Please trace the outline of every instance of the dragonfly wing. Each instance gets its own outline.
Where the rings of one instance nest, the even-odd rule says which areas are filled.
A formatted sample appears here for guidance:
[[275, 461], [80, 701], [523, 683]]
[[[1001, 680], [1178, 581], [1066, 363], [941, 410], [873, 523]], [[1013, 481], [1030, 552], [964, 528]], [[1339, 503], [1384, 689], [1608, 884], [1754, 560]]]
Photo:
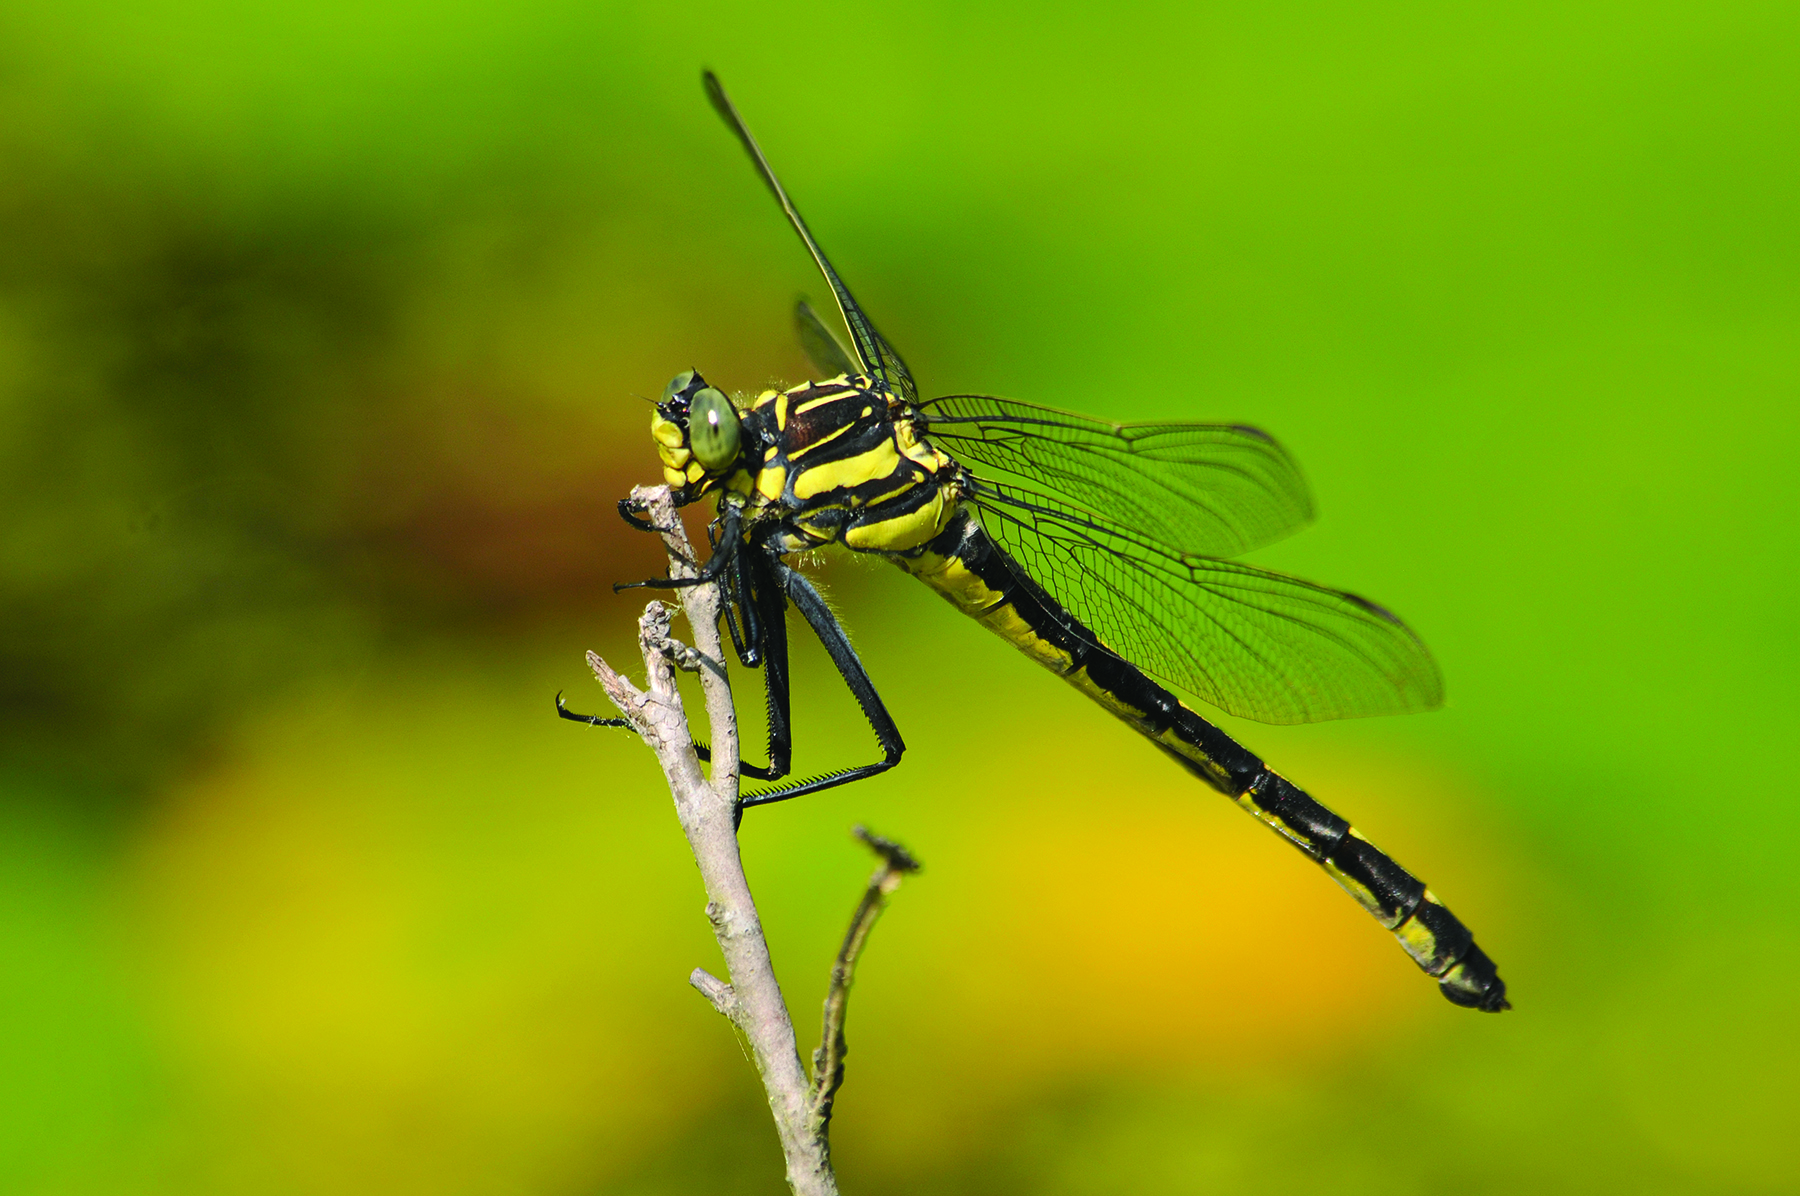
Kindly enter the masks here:
[[1283, 538], [1311, 520], [1314, 511], [1307, 484], [1287, 451], [1268, 434], [1249, 426], [1177, 422], [1118, 424], [1017, 401], [986, 396], [956, 395], [922, 404], [929, 435], [947, 452], [1055, 492], [1080, 509], [1106, 512], [1149, 538], [1199, 556], [1232, 556]]
[[1281, 725], [1432, 709], [1442, 703], [1442, 681], [1428, 650], [1398, 617], [1365, 599], [1278, 573], [1178, 550], [1122, 523], [1075, 508], [1047, 494], [978, 480], [974, 497], [984, 527], [1027, 575], [1089, 629], [1101, 646], [1141, 669], [1234, 715]]
[[863, 371], [851, 358], [850, 352], [824, 324], [809, 303], [802, 299], [796, 303], [794, 314], [797, 335], [809, 360], [820, 373], [820, 378], [832, 378], [841, 375], [855, 376]]
[[891, 391], [909, 402], [917, 402], [916, 386], [902, 358], [882, 338], [840, 278], [785, 191], [760, 148], [712, 71], [705, 71], [702, 79], [712, 105], [739, 139], [762, 178], [775, 197], [832, 290], [862, 366], [861, 372], [888, 385]]

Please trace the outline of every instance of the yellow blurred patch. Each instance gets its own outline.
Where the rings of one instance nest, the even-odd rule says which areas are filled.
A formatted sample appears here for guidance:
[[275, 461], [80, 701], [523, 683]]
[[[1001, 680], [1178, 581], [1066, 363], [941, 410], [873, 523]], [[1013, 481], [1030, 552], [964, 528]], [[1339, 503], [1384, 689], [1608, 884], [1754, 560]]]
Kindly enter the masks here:
[[[159, 999], [170, 1058], [200, 1105], [201, 1155], [248, 1190], [419, 1193], [477, 1190], [560, 1190], [589, 1186], [631, 1165], [729, 1088], [741, 1061], [729, 1034], [683, 990], [692, 947], [707, 941], [697, 902], [683, 899], [690, 869], [665, 799], [643, 803], [594, 782], [594, 756], [617, 748], [610, 772], [631, 793], [656, 792], [626, 736], [562, 735], [546, 700], [524, 707], [485, 677], [438, 673], [434, 687], [397, 685], [338, 707], [289, 709], [248, 736], [229, 763], [175, 791], [141, 841], [135, 872], [143, 966]], [[656, 1087], [646, 1081], [665, 1068], [682, 1078]]]

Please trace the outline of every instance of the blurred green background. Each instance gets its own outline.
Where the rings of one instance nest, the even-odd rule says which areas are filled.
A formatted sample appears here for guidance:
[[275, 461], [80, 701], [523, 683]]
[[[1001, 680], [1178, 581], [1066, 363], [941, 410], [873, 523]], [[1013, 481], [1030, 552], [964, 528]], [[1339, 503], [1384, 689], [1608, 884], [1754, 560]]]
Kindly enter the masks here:
[[[855, 996], [835, 1149], [847, 1192], [1784, 1192], [1800, 1186], [1800, 957], [1791, 825], [1797, 746], [1795, 407], [1800, 361], [1800, 12], [1792, 4], [1043, 6], [147, 3], [15, 0], [0, 12], [0, 1188], [25, 1193], [778, 1193], [781, 1166], [751, 1068], [685, 974], [715, 961], [697, 878], [646, 750], [551, 717], [556, 689], [598, 709], [582, 650], [629, 662], [638, 598], [608, 589], [659, 564], [610, 506], [656, 472], [643, 399], [690, 365], [732, 389], [804, 377], [787, 310], [820, 282], [700, 93], [699, 67], [718, 69], [845, 274], [932, 392], [983, 390], [1115, 417], [1248, 420], [1274, 430], [1308, 470], [1323, 512], [1317, 527], [1255, 559], [1373, 595], [1408, 616], [1440, 657], [1449, 708], [1409, 719], [1235, 732], [1431, 881], [1500, 962], [1518, 1008], [1499, 1018], [1459, 1011], [1311, 864], [898, 570], [835, 559], [819, 571], [910, 743], [897, 773], [749, 817], [745, 853], [804, 1041], [814, 1037], [829, 960], [869, 863], [846, 832], [865, 820], [926, 860], [877, 931]], [[810, 771], [865, 759], [867, 735], [814, 644], [797, 660], [800, 764]]]

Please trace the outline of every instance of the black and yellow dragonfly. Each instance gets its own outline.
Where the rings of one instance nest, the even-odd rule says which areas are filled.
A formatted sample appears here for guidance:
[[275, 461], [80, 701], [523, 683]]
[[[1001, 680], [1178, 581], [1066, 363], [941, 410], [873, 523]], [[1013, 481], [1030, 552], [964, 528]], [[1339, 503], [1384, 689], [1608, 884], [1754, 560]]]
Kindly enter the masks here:
[[[833, 544], [891, 561], [1136, 729], [1187, 770], [1290, 840], [1381, 922], [1454, 1004], [1490, 1011], [1506, 1010], [1505, 985], [1468, 930], [1427, 887], [1352, 827], [1182, 702], [1170, 685], [1234, 715], [1276, 724], [1425, 710], [1441, 704], [1441, 681], [1428, 651], [1398, 617], [1367, 599], [1227, 559], [1292, 532], [1311, 519], [1310, 495], [1291, 457], [1268, 435], [1252, 426], [1177, 422], [1116, 424], [1006, 399], [962, 394], [921, 401], [908, 366], [873, 326], [816, 242], [715, 76], [703, 77], [711, 101], [745, 148], [832, 290], [851, 341], [846, 349], [803, 302], [795, 313], [802, 344], [825, 379], [735, 402], [691, 370], [671, 381], [652, 418], [652, 435], [678, 504], [716, 496], [710, 555], [699, 578], [722, 583], [727, 627], [740, 660], [765, 672], [769, 764], [741, 766], [748, 777], [779, 782], [792, 763], [785, 609], [791, 602], [821, 640], [874, 731], [883, 756], [877, 762], [744, 794], [742, 808], [777, 802], [875, 775], [899, 763], [905, 743], [855, 652], [815, 586], [783, 558]], [[564, 716], [602, 726], [623, 724], [562, 709]], [[620, 511], [636, 527], [649, 529], [626, 501]]]

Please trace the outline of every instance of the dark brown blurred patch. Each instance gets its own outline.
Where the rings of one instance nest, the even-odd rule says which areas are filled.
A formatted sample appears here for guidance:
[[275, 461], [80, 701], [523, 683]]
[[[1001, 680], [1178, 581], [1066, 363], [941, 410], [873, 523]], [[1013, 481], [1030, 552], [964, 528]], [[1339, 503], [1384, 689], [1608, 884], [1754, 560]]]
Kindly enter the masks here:
[[566, 614], [611, 598], [613, 582], [646, 578], [662, 569], [662, 555], [653, 538], [633, 530], [617, 515], [617, 503], [636, 484], [659, 480], [647, 437], [622, 436], [616, 409], [595, 411], [545, 404], [541, 399], [466, 381], [445, 383], [379, 407], [383, 414], [366, 425], [354, 462], [333, 498], [332, 567], [389, 618], [481, 624], [499, 631]]

